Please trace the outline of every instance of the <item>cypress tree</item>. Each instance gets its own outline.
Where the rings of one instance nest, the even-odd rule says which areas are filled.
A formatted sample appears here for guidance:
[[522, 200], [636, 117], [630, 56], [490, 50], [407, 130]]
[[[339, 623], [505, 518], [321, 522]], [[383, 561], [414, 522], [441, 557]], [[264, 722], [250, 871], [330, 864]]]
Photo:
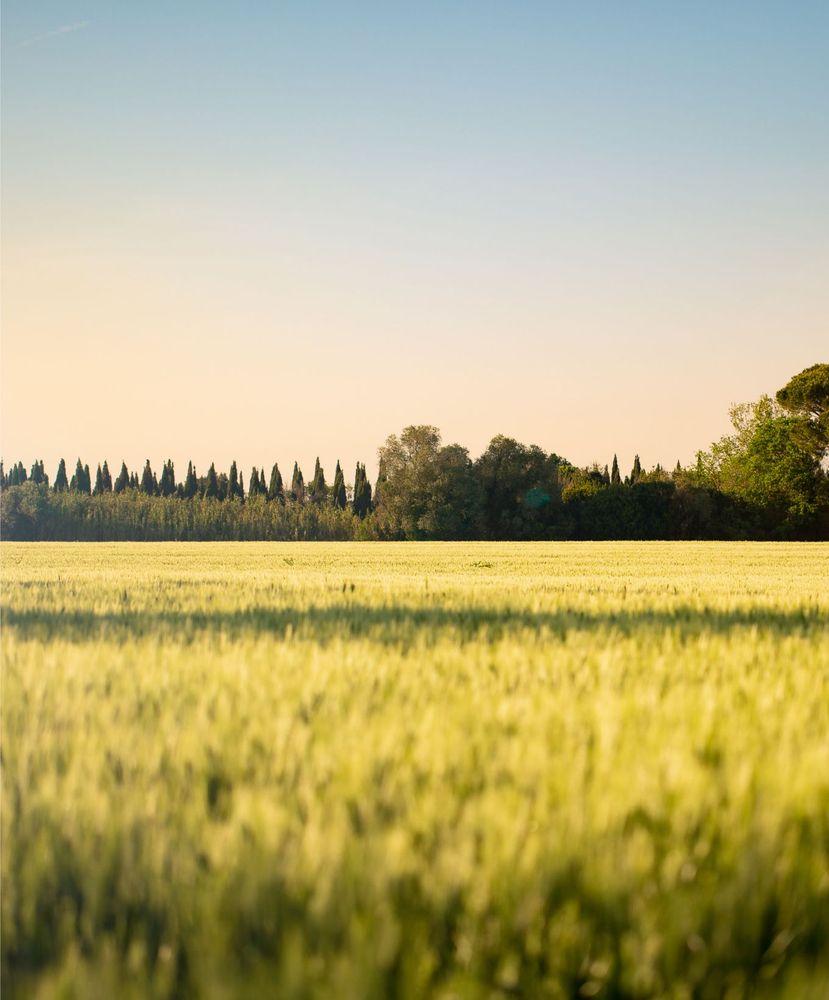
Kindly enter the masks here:
[[122, 461], [121, 469], [116, 479], [113, 487], [116, 494], [120, 494], [130, 486], [130, 476], [128, 470], [124, 461]]
[[371, 508], [371, 487], [366, 477], [365, 465], [358, 462], [355, 472], [354, 492], [352, 506], [355, 514], [363, 519], [369, 512]]
[[248, 497], [255, 497], [259, 491], [259, 478], [257, 466], [253, 466], [251, 470], [248, 487]]
[[218, 500], [223, 501], [229, 499], [228, 478], [227, 474], [223, 473], [219, 473], [217, 478], [218, 494]]
[[135, 471], [130, 476], [129, 484], [131, 489], [138, 490], [140, 486], [138, 475]]
[[140, 489], [141, 488], [142, 492], [148, 495], [154, 495], [155, 491], [155, 482], [149, 459], [147, 459], [145, 465], [142, 476]]
[[328, 494], [328, 489], [323, 468], [319, 462], [319, 458], [317, 458], [317, 463], [319, 467], [319, 473], [317, 479], [316, 493], [317, 495], [317, 502], [320, 503], [324, 502], [327, 498]]
[[103, 476], [100, 462], [97, 467], [96, 479], [93, 491], [93, 495], [98, 496], [102, 494], [104, 489], [103, 486]]
[[362, 470], [361, 463], [357, 462], [355, 471], [352, 498], [352, 508], [354, 513], [359, 515], [359, 511], [362, 501]]
[[32, 465], [29, 479], [34, 483], [39, 484], [43, 482], [45, 478], [42, 462], [36, 460]]
[[268, 499], [272, 501], [284, 502], [284, 490], [282, 477], [277, 463], [275, 463], [272, 469], [268, 491]]
[[305, 500], [305, 494], [304, 479], [297, 462], [295, 462], [292, 476], [291, 491], [292, 498], [296, 501], [301, 502]]
[[377, 481], [376, 479], [374, 494], [374, 502], [375, 506], [379, 506], [382, 502], [382, 493], [383, 487], [387, 479], [383, 460], [381, 459], [379, 463]]
[[6, 488], [7, 484], [8, 485], [2, 459], [0, 459], [0, 489]]
[[614, 453], [610, 481], [611, 485], [617, 485], [621, 484], [621, 479], [617, 457]]
[[610, 476], [607, 465], [605, 465], [602, 475], [602, 480], [605, 486], [610, 485]]
[[239, 478], [239, 491], [238, 495], [240, 500], [244, 500], [245, 496], [245, 492], [244, 475], [240, 471]]
[[191, 461], [188, 461], [188, 470], [183, 489], [183, 496], [187, 499], [191, 499], [195, 496], [198, 489], [198, 485], [195, 470]]
[[674, 471], [674, 477], [678, 476], [683, 472], [682, 467], [678, 459]]
[[211, 463], [207, 476], [205, 485], [204, 494], [205, 498], [217, 498], [219, 492], [218, 481], [214, 463]]
[[168, 487], [168, 465], [166, 461], [162, 464], [162, 471], [161, 476], [158, 482], [159, 494], [163, 496], [169, 495], [167, 494]]
[[363, 464], [363, 479], [364, 505], [366, 514], [369, 514], [373, 509], [373, 502], [372, 487], [367, 477], [366, 472], [365, 464]]
[[18, 476], [17, 463], [13, 463], [13, 464], [8, 475], [8, 486], [14, 486], [18, 485]]
[[324, 473], [318, 456], [316, 459], [314, 475], [311, 485], [310, 492], [311, 501], [318, 504], [325, 500], [327, 495], [327, 488]]
[[102, 467], [102, 484], [104, 492], [112, 492], [113, 486], [112, 480], [107, 461], [105, 460]]
[[66, 465], [65, 461], [62, 457], [59, 462], [59, 464], [54, 485], [54, 490], [57, 492], [63, 492], [67, 490], [69, 485], [67, 481]]
[[174, 467], [172, 460], [168, 459], [163, 466], [161, 477], [159, 483], [159, 494], [165, 497], [174, 495], [176, 491], [176, 487]]
[[261, 496], [266, 497], [267, 495], [267, 488], [265, 480], [264, 467], [261, 467], [259, 473], [259, 482], [258, 491]]
[[84, 492], [84, 469], [80, 459], [78, 458], [75, 471], [70, 482], [70, 490], [74, 492]]
[[638, 455], [636, 453], [633, 466], [630, 477], [631, 484], [635, 483], [641, 478], [642, 472], [640, 460]]
[[239, 494], [239, 479], [236, 460], [234, 460], [231, 465], [228, 477], [228, 482], [227, 499], [235, 499]]
[[335, 507], [341, 510], [345, 510], [347, 499], [344, 478], [339, 460], [336, 465], [335, 475], [332, 490], [332, 502]]
[[84, 472], [83, 491], [90, 495], [92, 486], [90, 470], [88, 464], [84, 464]]

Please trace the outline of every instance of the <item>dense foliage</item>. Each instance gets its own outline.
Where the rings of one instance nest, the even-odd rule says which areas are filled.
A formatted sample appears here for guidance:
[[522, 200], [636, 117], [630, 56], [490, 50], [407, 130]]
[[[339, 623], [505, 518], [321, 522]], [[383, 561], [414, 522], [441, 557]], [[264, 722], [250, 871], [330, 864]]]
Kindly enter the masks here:
[[393, 545], [10, 545], [4, 548], [2, 658], [2, 980], [4, 997], [396, 998], [819, 998], [829, 984], [829, 825], [829, 546], [654, 543]]
[[19, 461], [6, 474], [0, 462], [4, 537], [15, 540], [448, 539], [456, 540], [631, 539], [829, 539], [829, 478], [824, 466], [829, 440], [829, 364], [805, 369], [776, 394], [732, 409], [733, 433], [699, 454], [693, 467], [644, 470], [637, 454], [631, 472], [622, 479], [615, 455], [610, 467], [577, 468], [556, 454], [498, 435], [476, 461], [459, 444], [444, 445], [437, 427], [411, 426], [388, 438], [379, 451], [378, 477], [373, 492], [363, 464], [357, 463], [352, 487], [347, 487], [339, 461], [330, 487], [318, 458], [309, 483], [295, 462], [288, 489], [276, 463], [267, 479], [264, 468], [253, 467], [246, 483], [234, 460], [226, 474], [213, 465], [200, 477], [191, 463], [179, 482], [172, 461], [165, 461], [159, 477], [148, 459], [140, 475], [123, 464], [114, 480], [105, 460], [94, 473], [78, 458], [71, 480], [61, 459], [52, 487], [41, 460], [29, 470]]

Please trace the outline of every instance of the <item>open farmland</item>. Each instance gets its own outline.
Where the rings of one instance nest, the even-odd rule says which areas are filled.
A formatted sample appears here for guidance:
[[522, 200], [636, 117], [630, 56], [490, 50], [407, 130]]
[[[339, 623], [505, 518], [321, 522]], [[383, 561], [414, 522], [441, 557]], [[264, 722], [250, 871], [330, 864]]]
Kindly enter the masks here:
[[826, 996], [829, 989], [829, 545], [712, 543], [216, 544], [7, 544], [3, 545], [2, 952], [6, 995], [81, 996], [479, 997]]

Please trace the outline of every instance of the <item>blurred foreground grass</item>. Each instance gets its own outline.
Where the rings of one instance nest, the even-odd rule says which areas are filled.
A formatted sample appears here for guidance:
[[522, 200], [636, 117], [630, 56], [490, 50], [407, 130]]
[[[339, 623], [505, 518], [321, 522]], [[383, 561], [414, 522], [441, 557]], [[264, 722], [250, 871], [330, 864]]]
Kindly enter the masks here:
[[829, 996], [829, 546], [689, 543], [475, 544], [282, 544], [3, 544], [2, 549], [2, 980], [7, 996], [554, 997]]

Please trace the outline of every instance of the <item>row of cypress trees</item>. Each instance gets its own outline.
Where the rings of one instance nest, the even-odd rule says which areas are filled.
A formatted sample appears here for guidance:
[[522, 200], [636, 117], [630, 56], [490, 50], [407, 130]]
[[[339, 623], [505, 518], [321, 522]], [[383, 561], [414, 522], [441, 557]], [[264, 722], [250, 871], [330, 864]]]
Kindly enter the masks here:
[[[140, 476], [135, 471], [131, 473], [123, 461], [118, 476], [113, 480], [107, 460], [98, 465], [93, 485], [90, 468], [78, 458], [71, 480], [68, 476], [65, 459], [60, 460], [52, 488], [56, 492], [73, 492], [90, 495], [118, 494], [131, 489], [150, 496], [175, 497], [188, 500], [197, 497], [212, 498], [221, 501], [259, 497], [271, 502], [329, 504], [344, 511], [350, 501], [340, 461], [336, 466], [333, 483], [329, 488], [320, 460], [316, 459], [313, 479], [306, 485], [299, 463], [294, 463], [290, 486], [286, 491], [278, 463], [274, 463], [267, 481], [264, 468], [252, 467], [246, 490], [244, 477], [234, 460], [227, 473], [218, 473], [213, 462], [204, 476], [199, 476], [193, 463], [189, 462], [185, 478], [177, 483], [173, 461], [166, 460], [159, 477], [154, 471], [148, 458]], [[0, 487], [18, 486], [28, 481], [49, 486], [49, 479], [42, 460], [36, 460], [28, 474], [22, 462], [15, 463], [7, 475], [0, 460]], [[367, 477], [365, 464], [357, 462], [351, 501], [354, 512], [363, 518], [372, 510], [372, 487]]]
[[[243, 475], [234, 460], [227, 474], [217, 473], [213, 462], [205, 477], [199, 477], [192, 462], [188, 462], [187, 475], [181, 483], [177, 483], [172, 459], [165, 461], [160, 478], [155, 474], [148, 458], [141, 475], [129, 472], [124, 461], [114, 483], [106, 460], [98, 466], [93, 486], [89, 467], [78, 459], [72, 479], [68, 479], [65, 460], [61, 458], [52, 489], [58, 492], [67, 490], [95, 495], [111, 492], [120, 493], [127, 489], [136, 489], [148, 495], [177, 496], [186, 500], [195, 496], [244, 500], [246, 493]], [[332, 487], [327, 486], [323, 468], [317, 457], [313, 479], [306, 487], [300, 466], [295, 461], [288, 498], [296, 501], [320, 503], [328, 501], [344, 510], [348, 501], [344, 476], [338, 460]], [[264, 496], [269, 501], [285, 502], [286, 494], [278, 464], [274, 463], [267, 483], [264, 468], [252, 467], [248, 482], [247, 496]], [[49, 477], [45, 472], [43, 460], [36, 460], [28, 475], [22, 461], [14, 464], [7, 475], [0, 460], [0, 487], [21, 485], [27, 481], [49, 485]], [[365, 465], [357, 462], [351, 501], [355, 510], [362, 518], [372, 509], [372, 488], [367, 478]], [[594, 473], [606, 485], [619, 485], [623, 483], [617, 457], [614, 453], [611, 469]], [[633, 484], [641, 480], [644, 473], [637, 453], [630, 474], [623, 481], [627, 484]], [[681, 464], [677, 462], [676, 471], [681, 471]]]

